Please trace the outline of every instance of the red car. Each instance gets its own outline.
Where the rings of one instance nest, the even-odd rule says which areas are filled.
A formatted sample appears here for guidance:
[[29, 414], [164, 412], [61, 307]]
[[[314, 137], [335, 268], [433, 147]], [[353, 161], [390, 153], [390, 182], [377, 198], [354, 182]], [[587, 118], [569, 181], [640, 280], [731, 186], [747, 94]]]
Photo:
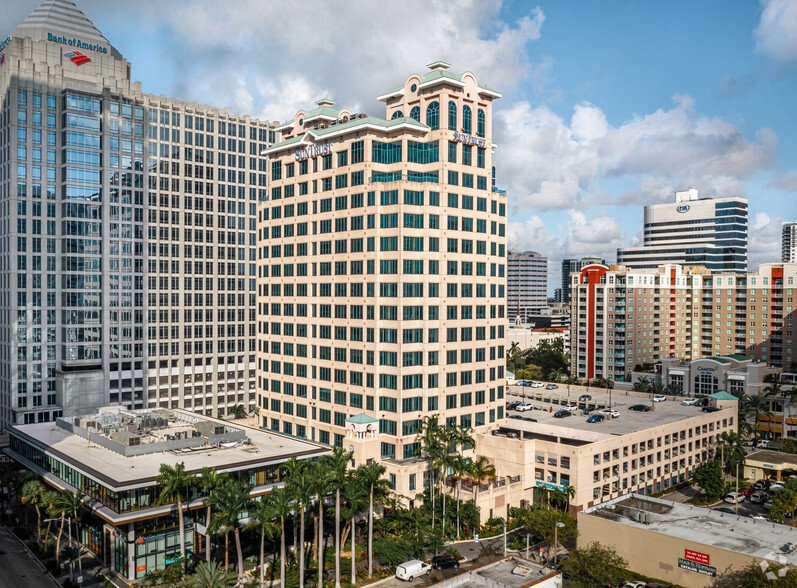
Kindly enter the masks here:
[[755, 491], [752, 486], [748, 486], [739, 490], [739, 493], [743, 495], [747, 498], [749, 498]]

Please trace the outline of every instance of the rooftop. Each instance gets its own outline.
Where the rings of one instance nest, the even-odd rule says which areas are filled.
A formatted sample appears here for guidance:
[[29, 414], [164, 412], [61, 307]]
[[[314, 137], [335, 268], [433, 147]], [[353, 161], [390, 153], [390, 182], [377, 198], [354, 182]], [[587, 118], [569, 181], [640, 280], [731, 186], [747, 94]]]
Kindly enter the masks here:
[[748, 454], [745, 458], [745, 462], [748, 466], [752, 462], [756, 462], [762, 464], [770, 464], [771, 468], [774, 464], [797, 467], [797, 455], [777, 451], [765, 450], [759, 450]]
[[[667, 401], [653, 403], [648, 394], [635, 396], [633, 392], [615, 390], [611, 395], [611, 407], [620, 413], [620, 417], [607, 419], [599, 423], [587, 423], [588, 416], [582, 415], [581, 410], [586, 406], [601, 409], [609, 406], [610, 395], [603, 389], [592, 388], [588, 391], [573, 388], [568, 392], [567, 386], [561, 385], [556, 389], [550, 390], [519, 386], [509, 386], [507, 401], [525, 400], [533, 405], [535, 410], [522, 412], [506, 411], [508, 417], [517, 415], [526, 418], [534, 418], [537, 422], [506, 418], [502, 428], [523, 431], [525, 438], [561, 438], [563, 443], [581, 445], [677, 422], [692, 418], [705, 416], [700, 407], [682, 405], [679, 398], [668, 397]], [[569, 417], [557, 418], [553, 415], [569, 402], [579, 406]], [[629, 411], [629, 406], [640, 405], [652, 406], [652, 412]], [[588, 402], [577, 402], [583, 394], [592, 397]], [[732, 408], [732, 416], [736, 416], [736, 409]], [[722, 413], [710, 413], [716, 418]]]
[[[104, 438], [100, 435], [84, 436], [50, 422], [15, 426], [10, 429], [11, 437], [17, 437], [40, 448], [46, 453], [114, 490], [121, 490], [151, 485], [162, 464], [174, 465], [184, 461], [186, 471], [199, 474], [204, 466], [224, 471], [234, 471], [280, 463], [292, 456], [310, 458], [329, 453], [328, 449], [312, 443], [253, 428], [248, 427], [182, 410], [168, 411], [183, 421], [198, 420], [200, 427], [224, 428], [227, 433], [235, 433], [235, 439], [185, 448], [175, 448], [166, 441], [161, 451], [129, 456], [99, 444]], [[8, 450], [15, 459], [28, 465], [29, 461], [25, 457]], [[102, 415], [90, 415], [95, 422]], [[124, 411], [132, 413], [147, 413], [150, 411]], [[87, 417], [78, 417], [78, 421]]]
[[[561, 586], [561, 578], [554, 580], [560, 573], [522, 558], [511, 556], [450, 578], [435, 585], [440, 588], [522, 588], [530, 585], [541, 586]], [[541, 583], [547, 579], [552, 579], [551, 583]]]
[[[677, 538], [693, 541], [714, 547], [774, 561], [792, 566], [797, 565], [797, 551], [792, 549], [797, 546], [797, 529], [793, 527], [754, 519], [742, 515], [737, 516], [687, 504], [682, 504], [631, 493], [579, 512], [579, 516], [593, 516]], [[648, 523], [636, 519], [649, 519]]]

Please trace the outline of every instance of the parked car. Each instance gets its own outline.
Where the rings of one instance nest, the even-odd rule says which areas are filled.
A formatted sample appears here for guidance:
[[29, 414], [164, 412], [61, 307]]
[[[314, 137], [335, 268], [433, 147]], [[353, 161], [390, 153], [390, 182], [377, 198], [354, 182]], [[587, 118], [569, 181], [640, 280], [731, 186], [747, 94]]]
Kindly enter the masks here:
[[568, 403], [562, 406], [563, 410], [574, 411], [578, 409], [577, 405], [573, 403]]
[[653, 396], [653, 402], [662, 402], [667, 400], [666, 396], [658, 394]]
[[562, 418], [572, 416], [572, 412], [563, 409], [558, 411], [552, 415], [556, 418]]
[[704, 397], [702, 398], [698, 398], [696, 405], [696, 406], [703, 407], [708, 405], [708, 398]]
[[544, 384], [540, 382], [532, 382], [531, 385], [531, 387], [536, 388], [543, 388], [544, 386]]
[[545, 389], [550, 390], [557, 389], [559, 388], [558, 385], [551, 383], [550, 383], [545, 386]]
[[630, 410], [641, 412], [648, 412], [653, 410], [651, 406], [647, 405], [639, 404], [635, 405], [633, 405], [629, 407], [629, 411]]
[[776, 482], [769, 487], [769, 494], [773, 494], [780, 490], [784, 488], [784, 484], [780, 482]]
[[605, 416], [601, 414], [593, 414], [587, 419], [587, 423], [599, 423], [604, 421], [605, 420]]
[[757, 504], [763, 504], [769, 500], [769, 496], [766, 492], [762, 491], [755, 491], [749, 496], [750, 502]]
[[521, 404], [521, 401], [511, 401], [513, 402], [508, 402], [506, 405], [506, 410], [515, 410], [518, 405]]
[[428, 574], [432, 567], [430, 564], [417, 560], [411, 560], [401, 564], [397, 567], [395, 576], [396, 578], [410, 582], [416, 577]]
[[448, 555], [443, 554], [432, 557], [432, 567], [437, 570], [452, 568], [459, 568], [460, 566], [459, 561]]
[[622, 584], [621, 588], [646, 588], [647, 584], [645, 582], [627, 581], [623, 584]]
[[521, 402], [515, 408], [516, 411], [521, 412], [531, 410], [533, 409], [533, 405], [531, 403]]
[[724, 501], [731, 504], [737, 504], [743, 502], [745, 498], [745, 496], [739, 492], [730, 492], [725, 496]]
[[522, 420], [529, 422], [537, 422], [537, 419], [536, 419], [529, 417], [522, 417], [521, 416]]
[[748, 486], [739, 490], [739, 492], [747, 498], [748, 498], [755, 492], [752, 486]]
[[766, 510], [770, 510], [772, 508], [773, 504], [773, 503], [772, 499], [768, 499], [763, 505]]
[[610, 416], [613, 418], [619, 418], [620, 414], [616, 409], [615, 409], [607, 408], [609, 409], [604, 409], [600, 412], [605, 415]]
[[720, 410], [720, 408], [715, 406], [705, 406], [700, 409], [704, 412], [710, 413], [712, 412], [716, 412]]
[[765, 490], [769, 489], [770, 485], [769, 481], [765, 479], [764, 479], [756, 481], [753, 485], [754, 490]]
[[751, 513], [750, 518], [756, 520], [761, 520], [765, 521], [767, 520], [766, 516], [765, 516], [761, 514], [752, 514]]
[[680, 403], [683, 405], [689, 406], [698, 404], [699, 399], [695, 398], [686, 398]]
[[582, 409], [582, 415], [587, 416], [589, 415], [597, 409], [587, 407], [587, 408]]
[[578, 401], [580, 402], [584, 402], [591, 401], [592, 399], [591, 395], [584, 394], [584, 395], [579, 396]]
[[555, 570], [559, 570], [562, 568], [562, 564], [569, 556], [569, 554], [559, 554], [545, 562], [545, 566], [546, 566]]
[[507, 418], [512, 419], [522, 420], [523, 418], [522, 416], [515, 414], [516, 415], [511, 415]]
[[715, 512], [719, 512], [732, 515], [735, 514], [735, 510], [727, 507], [720, 507], [722, 508], [718, 508], [714, 509]]

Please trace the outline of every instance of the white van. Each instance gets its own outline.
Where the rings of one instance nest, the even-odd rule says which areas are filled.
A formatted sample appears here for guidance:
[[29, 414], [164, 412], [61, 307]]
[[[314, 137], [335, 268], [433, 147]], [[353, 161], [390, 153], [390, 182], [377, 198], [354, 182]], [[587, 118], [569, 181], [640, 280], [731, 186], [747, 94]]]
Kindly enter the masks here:
[[395, 577], [401, 580], [411, 581], [416, 577], [427, 574], [431, 569], [431, 565], [419, 560], [411, 560], [401, 564], [397, 567]]

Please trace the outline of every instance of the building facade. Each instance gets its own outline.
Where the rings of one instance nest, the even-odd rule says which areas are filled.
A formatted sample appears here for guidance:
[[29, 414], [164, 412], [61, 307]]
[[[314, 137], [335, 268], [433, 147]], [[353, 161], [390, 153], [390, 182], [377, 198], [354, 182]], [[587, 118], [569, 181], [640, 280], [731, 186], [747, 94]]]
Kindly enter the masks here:
[[797, 263], [797, 223], [784, 223], [782, 230], [782, 257], [781, 261], [785, 263]]
[[778, 373], [776, 369], [770, 367], [765, 363], [755, 361], [750, 357], [739, 355], [710, 357], [684, 362], [675, 357], [662, 358], [661, 363], [661, 383], [666, 386], [671, 384], [679, 387], [684, 396], [709, 395], [722, 390], [738, 396], [742, 394], [762, 394], [769, 384], [764, 381], [765, 376]]
[[700, 265], [712, 271], [742, 273], [747, 271], [748, 216], [746, 199], [737, 197], [710, 199], [699, 199], [697, 189], [676, 192], [675, 202], [644, 207], [644, 233], [642, 246], [617, 249], [617, 263], [635, 269], [653, 269], [663, 264]]
[[516, 252], [510, 251], [508, 255], [507, 311], [509, 322], [528, 323], [527, 317], [530, 313], [534, 313], [547, 306], [547, 290], [548, 262], [547, 258], [534, 251]]
[[795, 319], [794, 288], [797, 277], [797, 264], [762, 264], [756, 272], [713, 274], [701, 266], [662, 265], [655, 270], [636, 270], [621, 266], [590, 265], [572, 278], [571, 372], [580, 379], [603, 376], [618, 380], [628, 380], [635, 366], [655, 363], [663, 358], [676, 357], [686, 362], [696, 359], [737, 354], [751, 357], [774, 367], [789, 367], [795, 360], [793, 326]]
[[569, 304], [571, 299], [571, 273], [580, 273], [583, 268], [589, 265], [599, 264], [606, 265], [606, 261], [604, 259], [592, 257], [585, 257], [578, 259], [564, 259], [561, 264], [561, 287], [559, 297], [556, 301], [562, 303]]
[[326, 99], [279, 127], [283, 141], [268, 149], [271, 193], [258, 207], [258, 401], [262, 427], [355, 451], [355, 462], [381, 458], [398, 492], [410, 497], [422, 489], [424, 464], [418, 463], [418, 435], [424, 415], [438, 415], [441, 424], [456, 424], [480, 430], [503, 418], [506, 278], [506, 195], [491, 187], [492, 151], [492, 101], [501, 95], [479, 85], [472, 73], [452, 74], [444, 62], [434, 62], [427, 74], [409, 76], [403, 85], [379, 97], [386, 107], [385, 119], [336, 108]]
[[234, 404], [254, 409], [256, 204], [266, 194], [265, 158], [258, 154], [274, 141], [273, 125], [233, 114], [222, 109], [145, 93], [131, 77], [131, 65], [73, 3], [67, 0], [47, 0], [11, 33], [3, 44], [0, 68], [0, 168], [0, 197], [3, 203], [0, 244], [3, 279], [0, 294], [2, 365], [0, 372], [0, 424], [43, 422], [105, 406], [184, 408], [221, 416]]

